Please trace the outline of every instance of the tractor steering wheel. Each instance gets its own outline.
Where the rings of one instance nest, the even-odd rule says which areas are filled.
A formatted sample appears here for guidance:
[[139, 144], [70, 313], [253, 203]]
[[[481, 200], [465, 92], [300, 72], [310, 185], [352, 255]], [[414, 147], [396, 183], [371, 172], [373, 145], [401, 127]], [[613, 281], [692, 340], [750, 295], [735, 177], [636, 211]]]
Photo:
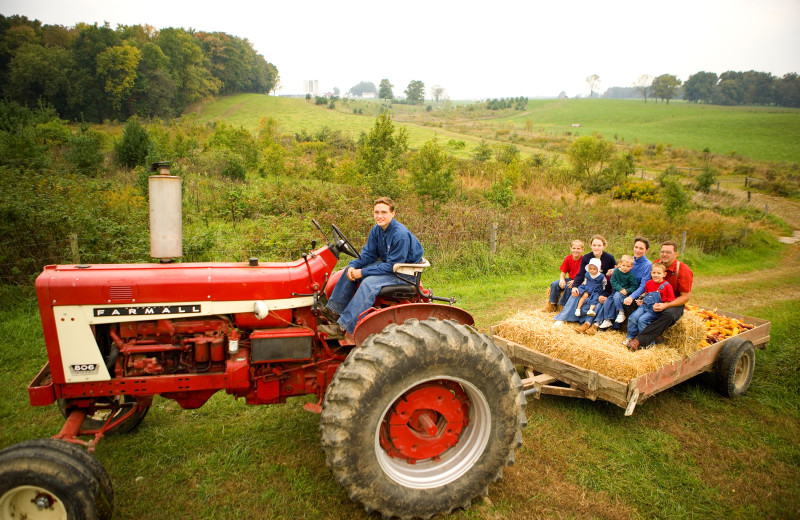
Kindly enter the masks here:
[[331, 224], [332, 229], [334, 237], [334, 244], [337, 249], [342, 252], [348, 255], [356, 258], [361, 259], [361, 257], [359, 253], [345, 236], [342, 232], [335, 224]]

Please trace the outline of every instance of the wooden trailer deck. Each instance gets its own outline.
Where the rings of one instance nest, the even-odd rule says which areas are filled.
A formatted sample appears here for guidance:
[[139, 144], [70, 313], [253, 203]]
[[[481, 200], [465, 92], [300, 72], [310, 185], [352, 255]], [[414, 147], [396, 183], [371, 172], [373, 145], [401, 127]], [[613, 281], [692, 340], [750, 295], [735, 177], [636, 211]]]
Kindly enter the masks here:
[[[735, 318], [754, 327], [722, 341], [709, 345], [684, 358], [626, 382], [616, 380], [590, 369], [583, 368], [549, 356], [531, 348], [506, 339], [496, 334], [495, 326], [491, 331], [493, 339], [498, 346], [505, 351], [514, 364], [525, 366], [527, 377], [522, 381], [526, 394], [538, 398], [543, 394], [606, 400], [625, 409], [625, 416], [631, 415], [637, 404], [660, 392], [668, 389], [701, 373], [713, 371], [720, 354], [726, 344], [737, 337], [751, 341], [755, 348], [765, 348], [769, 340], [770, 322], [756, 318], [727, 312], [717, 311], [720, 315]], [[553, 385], [559, 381], [570, 386]]]

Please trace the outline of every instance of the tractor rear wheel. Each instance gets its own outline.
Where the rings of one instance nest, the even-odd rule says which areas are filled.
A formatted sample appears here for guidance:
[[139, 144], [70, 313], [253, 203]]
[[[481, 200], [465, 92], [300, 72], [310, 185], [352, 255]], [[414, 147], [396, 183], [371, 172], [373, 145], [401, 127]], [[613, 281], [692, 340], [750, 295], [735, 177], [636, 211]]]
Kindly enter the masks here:
[[107, 494], [105, 485], [98, 480], [95, 470], [85, 463], [84, 457], [76, 457], [64, 450], [61, 442], [50, 438], [16, 444], [0, 451], [0, 518], [25, 518], [45, 520], [77, 520], [92, 519], [107, 520], [112, 517], [113, 499]]
[[370, 336], [359, 348], [354, 349], [337, 371], [324, 399], [320, 429], [328, 466], [352, 499], [361, 502], [368, 512], [379, 511], [384, 517], [425, 518], [470, 506], [472, 498], [488, 494], [488, 484], [501, 478], [504, 466], [513, 464], [514, 451], [521, 443], [525, 417], [525, 400], [520, 379], [509, 359], [487, 336], [454, 321], [431, 319], [424, 321], [412, 319], [401, 325], [392, 324], [381, 333]]

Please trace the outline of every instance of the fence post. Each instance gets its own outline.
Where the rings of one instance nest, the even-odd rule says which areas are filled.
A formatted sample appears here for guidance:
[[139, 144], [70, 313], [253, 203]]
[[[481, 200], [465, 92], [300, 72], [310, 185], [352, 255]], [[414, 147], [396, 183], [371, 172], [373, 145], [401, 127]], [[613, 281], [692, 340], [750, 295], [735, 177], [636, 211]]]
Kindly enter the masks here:
[[748, 178], [746, 175], [745, 178], [744, 186], [747, 187], [748, 183]]
[[81, 263], [79, 254], [78, 245], [78, 238], [77, 234], [70, 234], [70, 246], [72, 257], [72, 263], [76, 265]]
[[490, 252], [491, 256], [495, 256], [496, 252], [497, 236], [498, 223], [494, 222], [491, 224], [490, 237]]
[[765, 204], [765, 216], [769, 214], [769, 204]]
[[747, 201], [750, 202], [751, 200], [751, 193], [749, 190], [747, 193]]
[[680, 251], [682, 255], [683, 254], [685, 253], [686, 246], [687, 232], [684, 230], [682, 234], [681, 245]]

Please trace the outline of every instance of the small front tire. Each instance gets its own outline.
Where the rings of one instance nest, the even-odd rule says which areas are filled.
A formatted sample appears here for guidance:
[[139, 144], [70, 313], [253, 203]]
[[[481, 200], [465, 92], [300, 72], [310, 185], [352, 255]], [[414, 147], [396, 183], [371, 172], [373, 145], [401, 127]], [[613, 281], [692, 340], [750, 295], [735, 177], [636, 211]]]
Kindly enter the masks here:
[[107, 494], [105, 484], [100, 482], [94, 469], [85, 463], [82, 457], [75, 457], [59, 444], [63, 442], [52, 439], [44, 439], [36, 441], [30, 441], [11, 446], [0, 451], [0, 519], [25, 518], [43, 520], [108, 520], [112, 517], [113, 501]]

